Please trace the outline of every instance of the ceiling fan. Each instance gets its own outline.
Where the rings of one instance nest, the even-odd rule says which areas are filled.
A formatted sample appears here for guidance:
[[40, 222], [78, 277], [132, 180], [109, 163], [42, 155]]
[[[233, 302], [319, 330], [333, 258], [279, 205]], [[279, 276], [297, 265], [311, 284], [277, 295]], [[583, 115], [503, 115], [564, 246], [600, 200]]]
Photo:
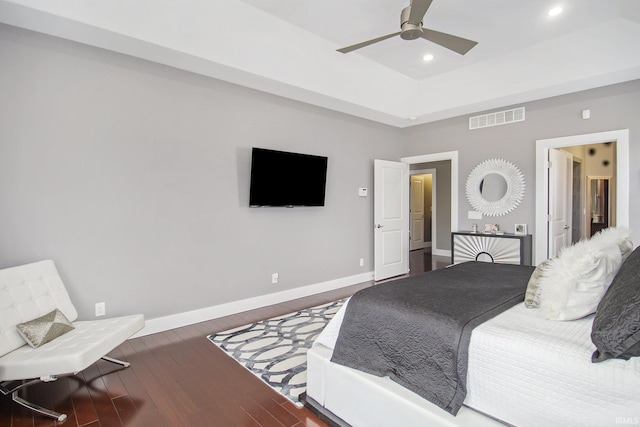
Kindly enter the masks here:
[[418, 38], [422, 38], [442, 46], [460, 54], [464, 55], [475, 46], [477, 42], [449, 34], [440, 32], [433, 30], [422, 28], [422, 20], [433, 0], [411, 0], [410, 5], [403, 9], [401, 13], [401, 31], [336, 50], [344, 54], [398, 35], [405, 40], [413, 40]]

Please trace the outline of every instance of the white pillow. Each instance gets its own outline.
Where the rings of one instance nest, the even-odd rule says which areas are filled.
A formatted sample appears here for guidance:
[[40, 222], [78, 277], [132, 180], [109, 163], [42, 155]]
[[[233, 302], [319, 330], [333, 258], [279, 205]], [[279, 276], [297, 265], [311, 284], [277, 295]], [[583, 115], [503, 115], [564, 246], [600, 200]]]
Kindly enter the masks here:
[[590, 241], [600, 247], [607, 247], [611, 245], [617, 244], [622, 256], [622, 263], [630, 255], [633, 250], [633, 245], [629, 230], [624, 227], [611, 227], [602, 230], [591, 237]]
[[551, 259], [543, 271], [539, 281], [540, 295], [540, 308], [547, 319], [554, 320], [572, 320], [581, 318], [595, 312], [597, 307], [617, 272], [622, 262], [622, 255], [617, 241], [606, 243], [607, 239], [612, 239], [614, 232], [601, 238], [581, 241], [571, 246], [564, 248], [556, 258]]

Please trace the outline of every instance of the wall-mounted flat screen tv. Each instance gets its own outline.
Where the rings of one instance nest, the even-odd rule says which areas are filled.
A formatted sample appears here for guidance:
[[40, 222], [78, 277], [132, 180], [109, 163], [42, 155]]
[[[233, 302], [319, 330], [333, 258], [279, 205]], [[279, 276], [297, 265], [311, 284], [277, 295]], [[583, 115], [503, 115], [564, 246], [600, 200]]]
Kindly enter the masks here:
[[252, 154], [250, 192], [250, 207], [269, 207], [324, 206], [328, 157], [295, 153], [258, 148], [253, 147]]

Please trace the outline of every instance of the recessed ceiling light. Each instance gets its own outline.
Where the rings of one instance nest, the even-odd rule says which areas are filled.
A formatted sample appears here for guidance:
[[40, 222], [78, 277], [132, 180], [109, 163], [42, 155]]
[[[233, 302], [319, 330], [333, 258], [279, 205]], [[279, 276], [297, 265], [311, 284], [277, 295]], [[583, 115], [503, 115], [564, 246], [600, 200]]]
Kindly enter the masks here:
[[556, 16], [562, 13], [563, 12], [563, 8], [559, 6], [555, 7], [554, 7], [548, 11], [548, 15], [551, 16]]
[[424, 55], [422, 59], [424, 60], [422, 61], [428, 62], [434, 59], [434, 56], [431, 54], [427, 54], [425, 55]]

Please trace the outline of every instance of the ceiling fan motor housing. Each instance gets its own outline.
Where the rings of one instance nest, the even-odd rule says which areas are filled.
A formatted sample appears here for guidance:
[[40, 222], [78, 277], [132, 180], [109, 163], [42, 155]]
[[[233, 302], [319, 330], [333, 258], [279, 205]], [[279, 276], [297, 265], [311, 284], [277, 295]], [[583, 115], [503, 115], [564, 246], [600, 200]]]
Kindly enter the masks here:
[[407, 6], [402, 10], [401, 15], [401, 38], [405, 40], [414, 40], [418, 38], [422, 37], [423, 32], [422, 27], [422, 22], [415, 24], [409, 22], [409, 18], [411, 10], [411, 6]]

